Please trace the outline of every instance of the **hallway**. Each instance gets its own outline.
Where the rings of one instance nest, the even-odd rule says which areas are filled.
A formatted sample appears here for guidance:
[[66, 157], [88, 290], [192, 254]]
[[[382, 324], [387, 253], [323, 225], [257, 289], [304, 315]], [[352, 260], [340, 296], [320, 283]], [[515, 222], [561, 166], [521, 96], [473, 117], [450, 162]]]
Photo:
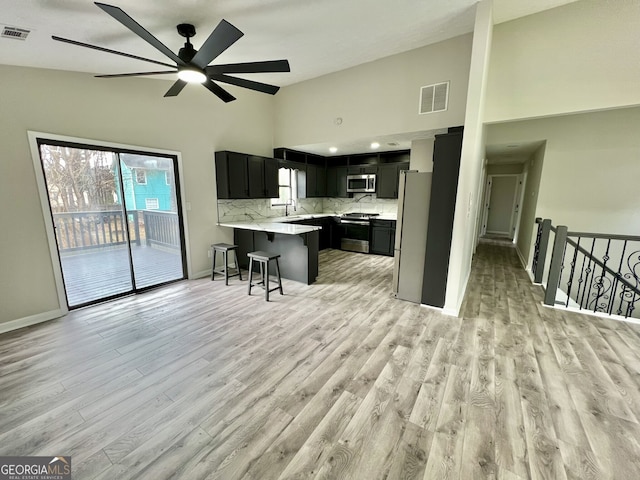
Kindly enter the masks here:
[[280, 479], [291, 478], [384, 479], [631, 479], [640, 478], [640, 330], [637, 326], [543, 308], [540, 287], [532, 285], [512, 248], [482, 243], [478, 248], [461, 319], [391, 298], [392, 258], [330, 250], [321, 252], [319, 281], [311, 286], [284, 280], [284, 296], [274, 294], [269, 304], [259, 295], [246, 296], [246, 281], [187, 281], [70, 313], [67, 318], [0, 335], [0, 455], [72, 455], [74, 479], [159, 479], [163, 478]]

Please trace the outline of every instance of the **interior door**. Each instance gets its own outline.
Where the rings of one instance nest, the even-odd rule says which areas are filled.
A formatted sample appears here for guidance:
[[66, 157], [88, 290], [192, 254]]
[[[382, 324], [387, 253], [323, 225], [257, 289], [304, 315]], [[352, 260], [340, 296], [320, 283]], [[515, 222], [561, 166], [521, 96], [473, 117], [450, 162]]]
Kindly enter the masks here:
[[513, 228], [514, 212], [518, 187], [518, 175], [492, 175], [489, 206], [486, 233], [490, 234], [503, 235], [513, 238]]
[[65, 291], [69, 308], [75, 308], [138, 291], [142, 289], [186, 277], [182, 220], [179, 214], [176, 175], [177, 158], [128, 153], [104, 148], [38, 139], [39, 152], [46, 186]]

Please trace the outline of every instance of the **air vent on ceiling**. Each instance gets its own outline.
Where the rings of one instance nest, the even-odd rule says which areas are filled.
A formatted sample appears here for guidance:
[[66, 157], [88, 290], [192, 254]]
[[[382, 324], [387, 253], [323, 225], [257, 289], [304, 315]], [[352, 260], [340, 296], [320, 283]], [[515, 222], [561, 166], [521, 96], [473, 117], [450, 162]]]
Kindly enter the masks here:
[[6, 38], [11, 38], [21, 40], [25, 40], [29, 34], [30, 30], [14, 27], [8, 26], [3, 26], [0, 36]]
[[448, 106], [448, 98], [449, 82], [440, 83], [421, 87], [420, 94], [420, 100], [419, 113], [424, 114], [438, 112], [447, 110]]

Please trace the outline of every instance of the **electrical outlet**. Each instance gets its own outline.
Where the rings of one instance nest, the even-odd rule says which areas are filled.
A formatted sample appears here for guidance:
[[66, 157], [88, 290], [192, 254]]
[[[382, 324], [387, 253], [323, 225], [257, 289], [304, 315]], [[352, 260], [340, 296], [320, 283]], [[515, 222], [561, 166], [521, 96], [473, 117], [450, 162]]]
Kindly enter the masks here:
[[212, 256], [212, 250], [210, 249], [208, 249], [207, 254], [208, 254], [208, 258], [211, 258]]

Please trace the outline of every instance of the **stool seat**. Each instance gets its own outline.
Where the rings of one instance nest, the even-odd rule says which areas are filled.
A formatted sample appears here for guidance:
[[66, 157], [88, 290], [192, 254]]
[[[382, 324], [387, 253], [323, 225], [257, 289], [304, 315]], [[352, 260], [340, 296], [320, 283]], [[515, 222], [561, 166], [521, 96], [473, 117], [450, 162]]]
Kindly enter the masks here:
[[275, 259], [280, 257], [280, 255], [279, 254], [275, 254], [264, 251], [254, 251], [256, 252], [251, 252], [247, 254], [248, 257], [263, 260], [270, 260]]
[[[211, 281], [213, 281], [216, 273], [223, 274], [225, 279], [225, 285], [228, 285], [228, 279], [231, 277], [238, 276], [240, 280], [242, 280], [241, 271], [238, 262], [238, 258], [237, 254], [238, 246], [236, 245], [224, 243], [211, 244], [213, 251], [213, 264]], [[233, 251], [235, 255], [235, 273], [229, 273], [228, 254], [229, 251]], [[216, 255], [217, 251], [221, 253], [223, 257], [223, 266], [217, 269], [216, 268]]]
[[217, 244], [212, 244], [212, 248], [221, 251], [235, 250], [239, 247], [236, 245], [224, 243], [215, 243]]
[[[252, 286], [261, 286], [265, 292], [265, 300], [269, 302], [269, 293], [278, 289], [281, 295], [283, 295], [282, 282], [280, 274], [278, 259], [281, 255], [263, 251], [256, 251], [246, 254], [249, 258], [249, 277], [248, 294], [251, 295], [251, 290]], [[274, 288], [269, 288], [269, 262], [273, 260], [275, 264], [277, 284]], [[260, 266], [260, 281], [253, 283], [253, 264], [255, 260]]]

